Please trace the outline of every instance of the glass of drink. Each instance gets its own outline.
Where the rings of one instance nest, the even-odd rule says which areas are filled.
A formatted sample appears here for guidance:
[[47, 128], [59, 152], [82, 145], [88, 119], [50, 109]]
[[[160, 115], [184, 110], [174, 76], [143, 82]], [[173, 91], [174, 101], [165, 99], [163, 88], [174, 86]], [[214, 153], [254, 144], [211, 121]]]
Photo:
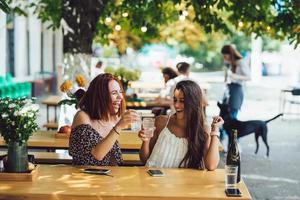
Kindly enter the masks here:
[[143, 123], [144, 132], [147, 137], [152, 137], [153, 135], [153, 133], [155, 129], [155, 119], [153, 118], [143, 118], [142, 125]]
[[238, 166], [234, 165], [225, 165], [225, 189], [232, 189], [237, 188], [237, 178]]
[[141, 129], [141, 120], [132, 120], [131, 123], [130, 127], [131, 125], [131, 130], [137, 132]]

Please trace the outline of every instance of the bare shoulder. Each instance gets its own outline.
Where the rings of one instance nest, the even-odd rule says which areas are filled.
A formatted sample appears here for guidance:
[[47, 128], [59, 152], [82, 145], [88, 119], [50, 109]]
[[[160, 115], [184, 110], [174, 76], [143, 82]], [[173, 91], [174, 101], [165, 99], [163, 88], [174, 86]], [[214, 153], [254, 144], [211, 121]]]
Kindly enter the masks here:
[[161, 116], [157, 116], [155, 120], [155, 125], [157, 133], [160, 133], [163, 128], [165, 127], [168, 120], [168, 116], [166, 115], [159, 115]]
[[86, 112], [82, 111], [78, 111], [75, 115], [73, 119], [72, 128], [74, 128], [79, 125], [84, 124], [91, 124], [91, 121], [89, 116]]

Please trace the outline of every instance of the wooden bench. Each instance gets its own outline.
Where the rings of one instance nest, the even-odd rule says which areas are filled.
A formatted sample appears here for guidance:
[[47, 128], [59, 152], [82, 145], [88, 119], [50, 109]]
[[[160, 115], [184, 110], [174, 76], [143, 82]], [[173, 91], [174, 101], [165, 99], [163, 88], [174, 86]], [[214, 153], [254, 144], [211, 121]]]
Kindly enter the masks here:
[[49, 129], [53, 130], [57, 130], [58, 128], [58, 123], [56, 122], [49, 122], [45, 124], [42, 126], [48, 129], [46, 130], [51, 130]]
[[[30, 152], [27, 154], [32, 155], [34, 155], [35, 160], [36, 164], [72, 164], [72, 157], [67, 154], [52, 152]], [[124, 163], [122, 164], [125, 166], [141, 166], [143, 165], [139, 158], [139, 154], [134, 154], [124, 153], [123, 156]], [[7, 153], [8, 152], [1, 151], [0, 154], [0, 156], [6, 155]]]

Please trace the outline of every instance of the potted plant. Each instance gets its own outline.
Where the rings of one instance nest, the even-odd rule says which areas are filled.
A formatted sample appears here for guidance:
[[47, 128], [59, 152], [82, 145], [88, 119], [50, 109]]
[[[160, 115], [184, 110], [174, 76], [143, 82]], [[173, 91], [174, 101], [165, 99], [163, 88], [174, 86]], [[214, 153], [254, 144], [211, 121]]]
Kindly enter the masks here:
[[28, 172], [28, 159], [27, 142], [32, 133], [38, 129], [38, 126], [36, 122], [39, 106], [35, 103], [35, 99], [17, 98], [19, 99], [2, 98], [4, 99], [0, 99], [0, 132], [6, 143], [8, 147], [7, 159], [5, 163], [5, 171], [10, 172]]
[[120, 67], [115, 69], [112, 67], [107, 67], [105, 70], [106, 73], [110, 73], [119, 78], [122, 84], [122, 86], [125, 92], [126, 92], [130, 81], [135, 81], [139, 79], [141, 74], [142, 73], [138, 70], [127, 69], [124, 67]]

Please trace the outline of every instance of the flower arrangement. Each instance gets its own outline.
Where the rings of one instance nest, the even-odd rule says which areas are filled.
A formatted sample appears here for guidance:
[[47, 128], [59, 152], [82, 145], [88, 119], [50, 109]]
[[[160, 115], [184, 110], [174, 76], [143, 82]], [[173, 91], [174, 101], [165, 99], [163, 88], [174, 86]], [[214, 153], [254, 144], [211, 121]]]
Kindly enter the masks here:
[[73, 83], [69, 80], [65, 80], [60, 86], [60, 90], [68, 95], [68, 97], [70, 98], [61, 100], [58, 104], [60, 105], [64, 104], [71, 105], [75, 105], [76, 110], [78, 108], [78, 104], [82, 96], [84, 95], [85, 91], [84, 89], [87, 84], [87, 82], [84, 76], [80, 74], [78, 74], [77, 76], [76, 74], [75, 80], [76, 82], [79, 87], [80, 88], [76, 87], [73, 88]]
[[4, 139], [7, 144], [13, 142], [17, 142], [21, 144], [26, 142], [32, 134], [32, 133], [38, 129], [38, 126], [36, 122], [38, 110], [39, 110], [39, 106], [35, 103], [35, 99], [31, 98], [31, 99], [22, 98], [14, 99], [6, 98], [2, 98], [4, 99], [0, 99], [0, 112], [1, 110], [0, 119], [0, 132]]

